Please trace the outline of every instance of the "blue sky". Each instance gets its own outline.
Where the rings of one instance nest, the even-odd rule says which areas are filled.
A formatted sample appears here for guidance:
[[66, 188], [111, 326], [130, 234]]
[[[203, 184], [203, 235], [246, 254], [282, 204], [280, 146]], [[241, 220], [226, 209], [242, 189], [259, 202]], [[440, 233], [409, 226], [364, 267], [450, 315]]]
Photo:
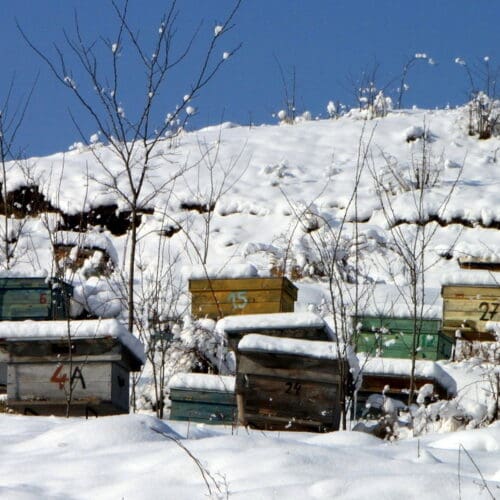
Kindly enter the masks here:
[[[188, 123], [189, 128], [197, 128], [225, 120], [245, 124], [276, 123], [273, 114], [283, 107], [284, 92], [279, 69], [280, 63], [287, 78], [296, 71], [296, 99], [298, 111], [309, 109], [313, 116], [325, 116], [327, 101], [333, 100], [354, 106], [353, 89], [362, 72], [378, 64], [376, 84], [390, 92], [398, 86], [393, 79], [398, 77], [405, 62], [414, 54], [423, 52], [437, 61], [434, 67], [420, 60], [410, 72], [408, 80], [410, 87], [404, 99], [404, 106], [435, 107], [454, 106], [466, 102], [468, 86], [463, 68], [453, 62], [458, 56], [471, 63], [489, 55], [493, 67], [500, 63], [500, 6], [497, 0], [452, 0], [407, 2], [402, 0], [245, 0], [235, 19], [235, 26], [223, 41], [219, 51], [230, 50], [240, 42], [242, 46], [194, 103], [199, 112]], [[52, 45], [63, 43], [63, 29], [72, 34], [75, 9], [78, 13], [81, 29], [87, 39], [113, 38], [115, 20], [108, 0], [47, 0], [37, 2], [32, 0], [5, 0], [2, 4], [0, 23], [0, 47], [3, 70], [0, 85], [0, 99], [4, 100], [11, 78], [15, 76], [15, 91], [11, 98], [11, 110], [28, 91], [38, 73], [38, 82], [23, 126], [17, 138], [17, 146], [30, 155], [44, 155], [65, 150], [80, 137], [70, 118], [71, 112], [87, 137], [96, 131], [69, 92], [54, 80], [46, 66], [25, 44], [15, 27], [15, 18], [35, 44], [45, 53], [54, 54]], [[178, 33], [176, 39], [181, 45], [203, 19], [203, 23], [193, 51], [166, 91], [159, 115], [165, 114], [189, 88], [189, 78], [215, 26], [234, 3], [229, 0], [178, 0]], [[139, 30], [146, 45], [156, 31], [166, 2], [130, 0], [131, 23]], [[130, 66], [124, 79], [126, 87], [124, 106], [131, 110], [138, 99], [138, 69]], [[128, 57], [125, 49], [122, 58]]]

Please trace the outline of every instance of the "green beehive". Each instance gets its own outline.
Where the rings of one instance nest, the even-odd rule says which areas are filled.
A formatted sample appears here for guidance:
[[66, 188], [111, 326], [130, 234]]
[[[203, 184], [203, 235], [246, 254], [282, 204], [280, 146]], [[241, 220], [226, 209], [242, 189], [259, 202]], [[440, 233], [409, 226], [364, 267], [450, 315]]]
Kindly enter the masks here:
[[[413, 318], [397, 318], [385, 316], [364, 316], [357, 319], [357, 324], [361, 323], [361, 327], [355, 334], [356, 348], [357, 352], [363, 352], [383, 357], [408, 359], [412, 357], [414, 322]], [[440, 319], [423, 319], [417, 344], [417, 359], [437, 360], [450, 358], [454, 342], [440, 331], [441, 323]]]
[[19, 278], [0, 278], [0, 320], [49, 320], [66, 319], [68, 315], [68, 308], [69, 298], [72, 293], [72, 287], [62, 281], [48, 280], [45, 278]]
[[171, 378], [169, 385], [171, 405], [170, 412], [170, 419], [175, 420], [197, 422], [209, 424], [235, 424], [237, 419], [237, 410], [234, 383], [234, 377], [193, 373], [178, 373]]

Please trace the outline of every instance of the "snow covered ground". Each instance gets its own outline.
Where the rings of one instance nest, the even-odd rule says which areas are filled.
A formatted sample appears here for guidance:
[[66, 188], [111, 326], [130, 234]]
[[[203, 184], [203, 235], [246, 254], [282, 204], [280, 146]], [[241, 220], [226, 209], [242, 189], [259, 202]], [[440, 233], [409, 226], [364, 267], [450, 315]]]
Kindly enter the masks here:
[[159, 499], [193, 500], [210, 498], [263, 499], [398, 499], [438, 500], [455, 499], [472, 500], [500, 498], [500, 426], [498, 422], [488, 428], [447, 434], [433, 434], [418, 438], [389, 443], [359, 432], [339, 432], [323, 434], [260, 432], [236, 428], [198, 425], [158, 420], [147, 415], [128, 415], [85, 420], [4, 415], [0, 419], [0, 497], [11, 500], [58, 499]]

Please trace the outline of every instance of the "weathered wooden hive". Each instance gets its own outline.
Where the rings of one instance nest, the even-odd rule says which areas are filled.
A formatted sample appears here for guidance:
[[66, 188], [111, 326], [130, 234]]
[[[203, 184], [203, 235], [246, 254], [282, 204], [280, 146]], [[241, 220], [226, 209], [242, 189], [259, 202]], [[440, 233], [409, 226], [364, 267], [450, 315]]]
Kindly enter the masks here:
[[236, 353], [238, 344], [244, 335], [255, 333], [268, 336], [312, 340], [327, 341], [333, 339], [333, 334], [323, 319], [314, 313], [277, 313], [273, 314], [262, 314], [239, 316], [228, 316], [224, 318], [217, 323], [217, 329], [223, 331], [227, 339], [229, 348]]
[[189, 290], [192, 295], [192, 314], [197, 317], [206, 317], [220, 320], [223, 316], [286, 312], [292, 312], [297, 298], [297, 288], [285, 277], [279, 278], [241, 278], [219, 279], [190, 279], [189, 284]]
[[458, 264], [461, 269], [477, 269], [491, 271], [496, 272], [500, 271], [500, 261], [496, 259], [486, 258], [471, 256], [463, 256], [458, 258]]
[[[390, 397], [406, 402], [410, 385], [411, 365], [411, 359], [371, 358], [365, 358], [361, 356], [359, 361], [362, 372], [362, 385], [358, 392], [358, 407], [366, 401], [370, 394], [385, 394]], [[453, 378], [446, 373], [435, 361], [422, 360], [416, 360], [414, 380], [416, 392], [425, 384], [433, 384], [435, 393], [442, 399], [450, 399], [456, 395], [456, 384]]]
[[443, 299], [443, 321], [442, 330], [448, 337], [453, 339], [458, 338], [470, 341], [495, 341], [496, 335], [486, 327], [489, 322], [500, 321], [500, 286], [496, 285], [444, 285], [441, 290]]
[[67, 400], [71, 390], [70, 415], [103, 415], [129, 412], [129, 372], [139, 370], [144, 361], [143, 345], [116, 320], [89, 320], [84, 321], [46, 321], [0, 322], [0, 350], [7, 365], [7, 406], [20, 413], [42, 415], [65, 415]]
[[[414, 322], [413, 318], [402, 318], [387, 316], [361, 316], [355, 322], [360, 327], [355, 336], [357, 352], [361, 352], [382, 357], [411, 359], [413, 348]], [[432, 360], [447, 359], [451, 357], [454, 343], [454, 339], [441, 332], [441, 319], [424, 319], [419, 322], [420, 332], [417, 336], [416, 355], [417, 359], [428, 359]]]
[[198, 422], [209, 424], [234, 424], [237, 420], [237, 411], [235, 391], [235, 377], [192, 373], [178, 373], [172, 377], [169, 383], [171, 405], [170, 412], [170, 420], [176, 420]]
[[323, 432], [339, 429], [340, 403], [339, 398], [341, 378], [341, 362], [344, 373], [349, 373], [347, 362], [339, 359], [336, 353], [336, 343], [330, 342], [272, 337], [258, 334], [247, 334], [238, 344], [238, 365], [236, 381], [236, 388], [239, 420], [242, 424], [261, 429], [276, 430], [302, 430]]
[[0, 278], [0, 320], [23, 320], [27, 319], [38, 320], [54, 320], [67, 318], [69, 299], [72, 293], [72, 287], [64, 282], [55, 280], [48, 280], [45, 278], [34, 277], [22, 278]]

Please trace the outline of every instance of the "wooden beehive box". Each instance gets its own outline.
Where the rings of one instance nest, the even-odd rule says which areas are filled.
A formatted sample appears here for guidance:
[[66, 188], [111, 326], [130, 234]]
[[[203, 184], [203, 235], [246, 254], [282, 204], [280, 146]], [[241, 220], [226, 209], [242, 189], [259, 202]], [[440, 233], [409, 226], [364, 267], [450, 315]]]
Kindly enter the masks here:
[[61, 281], [51, 280], [49, 281], [45, 278], [0, 278], [0, 320], [24, 320], [28, 319], [37, 320], [46, 320], [65, 319], [68, 314], [68, 308], [69, 298], [72, 294], [72, 287]]
[[[362, 385], [358, 392], [358, 404], [362, 406], [370, 394], [385, 394], [390, 397], [407, 402], [410, 384], [411, 366], [411, 360], [407, 359], [375, 358], [368, 358], [360, 357], [360, 365], [362, 372]], [[417, 360], [415, 367], [415, 387], [417, 392], [425, 384], [433, 384], [435, 393], [442, 399], [450, 399], [456, 395], [456, 383], [435, 361]]]
[[216, 329], [221, 330], [225, 333], [229, 348], [236, 353], [238, 344], [244, 335], [255, 333], [268, 336], [327, 341], [333, 339], [334, 335], [325, 322], [321, 317], [313, 313], [277, 313], [273, 314], [267, 314], [236, 316], [228, 316], [219, 321]]
[[457, 337], [456, 333], [460, 331], [459, 338], [471, 341], [495, 341], [495, 335], [486, 329], [487, 321], [500, 321], [500, 286], [496, 285], [444, 285], [442, 289], [443, 305], [443, 324], [442, 329], [445, 334], [451, 338]]
[[170, 410], [170, 420], [190, 421], [211, 424], [234, 424], [237, 420], [237, 411], [235, 391], [235, 377], [192, 373], [180, 373], [173, 376], [169, 383], [171, 405]]
[[297, 298], [297, 288], [285, 277], [279, 278], [242, 278], [220, 279], [190, 279], [189, 284], [189, 290], [192, 296], [192, 314], [197, 317], [206, 317], [216, 319], [229, 315], [258, 314], [267, 313], [290, 312], [294, 311], [294, 303]]
[[[144, 360], [142, 346], [117, 320], [89, 320], [91, 321], [0, 322], [0, 347], [7, 360], [7, 406], [20, 413], [40, 415], [65, 415], [67, 397], [71, 383], [72, 388], [70, 415], [103, 415], [129, 412], [129, 372], [139, 370]], [[67, 334], [68, 323], [71, 330], [70, 339]]]
[[[412, 357], [414, 323], [413, 318], [399, 318], [387, 316], [363, 316], [357, 319], [356, 323], [361, 325], [361, 329], [355, 333], [356, 351], [389, 358], [404, 358], [408, 359]], [[441, 319], [423, 319], [421, 323], [416, 355], [417, 359], [425, 359], [434, 360], [451, 358], [454, 340], [441, 332]]]
[[335, 353], [335, 343], [316, 341], [270, 337], [256, 334], [245, 335], [238, 345], [238, 367], [236, 384], [239, 423], [260, 429], [277, 430], [315, 431], [320, 432], [339, 429], [340, 413], [339, 390], [341, 381], [340, 374], [340, 362]]

